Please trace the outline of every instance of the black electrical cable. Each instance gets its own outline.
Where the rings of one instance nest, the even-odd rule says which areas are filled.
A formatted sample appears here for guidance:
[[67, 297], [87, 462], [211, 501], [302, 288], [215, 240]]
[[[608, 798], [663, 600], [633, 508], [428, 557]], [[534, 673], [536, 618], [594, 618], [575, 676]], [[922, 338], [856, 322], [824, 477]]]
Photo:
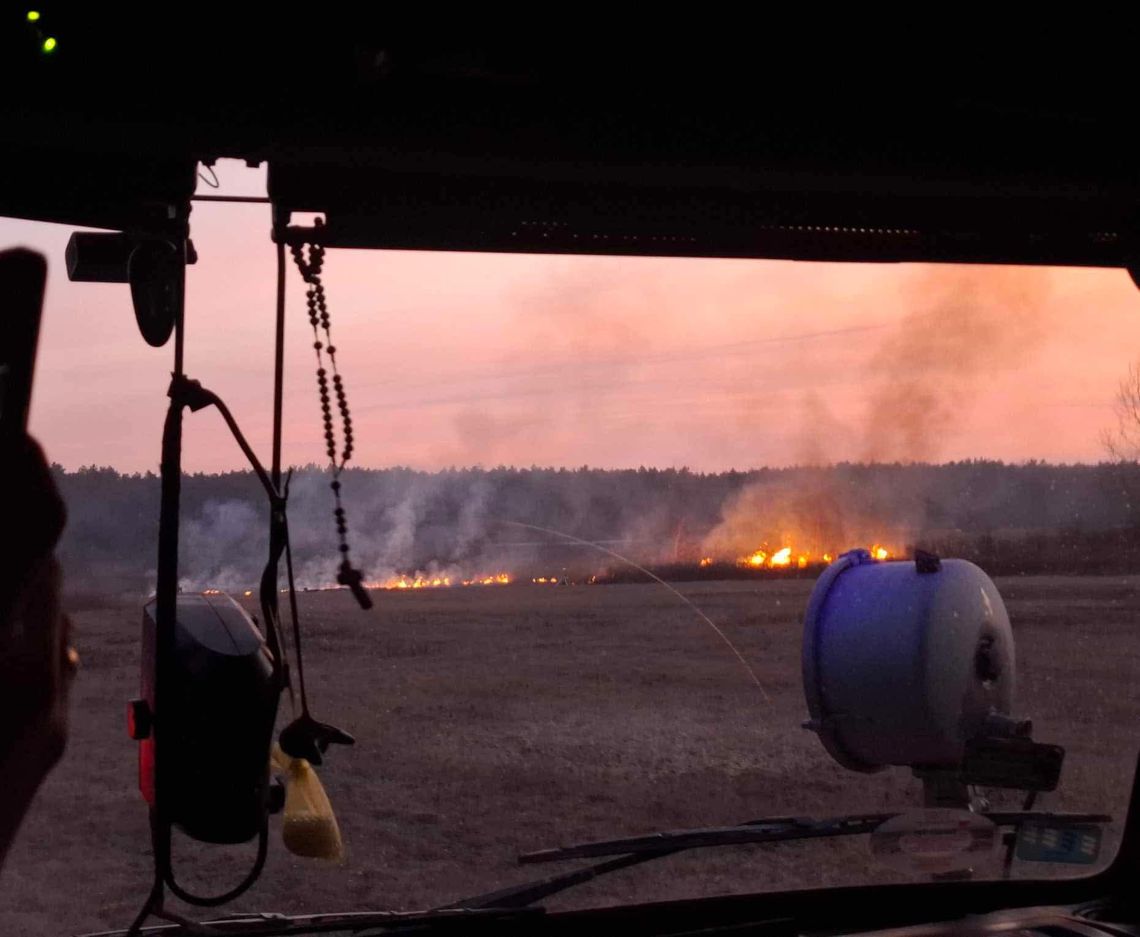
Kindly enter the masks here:
[[[220, 895], [210, 896], [196, 895], [179, 886], [174, 876], [171, 854], [171, 829], [169, 821], [156, 809], [152, 814], [152, 842], [155, 866], [155, 881], [145, 904], [128, 933], [133, 935], [149, 915], [158, 913], [162, 903], [164, 885], [178, 898], [190, 904], [207, 907], [221, 905], [245, 893], [256, 881], [263, 870], [268, 848], [268, 823], [264, 821], [259, 834], [258, 853], [251, 871], [237, 886]], [[218, 410], [266, 491], [275, 511], [284, 512], [283, 500], [278, 496], [272, 484], [229, 409], [217, 395], [177, 371], [172, 379], [169, 393], [171, 398], [163, 438], [163, 461], [164, 473], [180, 460], [182, 417], [183, 409], [189, 407], [193, 412], [212, 405]], [[280, 638], [276, 621], [270, 620], [267, 624], [267, 641], [275, 660], [280, 653]], [[173, 548], [177, 548], [177, 529], [175, 525]]]
[[298, 683], [302, 714], [308, 715], [308, 704], [305, 681], [298, 606], [297, 602], [294, 573], [291, 550], [291, 542], [288, 530], [288, 523], [286, 518], [285, 545], [285, 554], [290, 610], [292, 621], [293, 643], [297, 666]]
[[192, 893], [179, 886], [174, 878], [173, 865], [169, 863], [166, 870], [165, 883], [176, 897], [189, 904], [206, 907], [214, 907], [224, 904], [241, 896], [256, 882], [264, 868], [268, 849], [268, 823], [266, 819], [263, 823], [258, 835], [258, 849], [254, 864], [247, 876], [235, 887], [220, 895], [203, 897]]
[[211, 178], [206, 177], [200, 168], [197, 173], [198, 177], [211, 188], [216, 189], [220, 187], [220, 183], [214, 169], [211, 165], [203, 164], [204, 168], [208, 170]]
[[[288, 536], [285, 518], [285, 498], [281, 495], [249, 444], [228, 407], [217, 395], [200, 384], [177, 374], [171, 384], [171, 408], [189, 407], [193, 412], [212, 405], [220, 414], [266, 492], [275, 518], [274, 526], [283, 528], [277, 539], [281, 540], [288, 551]], [[187, 903], [207, 907], [212, 907], [227, 903], [243, 894], [256, 882], [264, 868], [268, 847], [268, 822], [265, 818], [258, 835], [258, 849], [254, 864], [245, 878], [235, 887], [219, 895], [209, 896], [196, 895], [179, 885], [174, 877], [169, 827], [162, 838], [162, 871], [165, 884], [175, 896]], [[279, 666], [284, 666], [284, 657], [279, 625], [275, 616], [267, 616], [267, 641], [272, 656]], [[272, 594], [276, 596], [276, 575], [278, 555], [270, 557], [266, 576], [272, 580]]]
[[164, 894], [165, 873], [160, 861], [161, 852], [159, 844], [160, 838], [157, 828], [158, 820], [152, 808], [151, 815], [151, 828], [152, 850], [154, 861], [154, 877], [150, 891], [138, 913], [126, 932], [127, 937], [135, 937], [140, 934], [143, 923], [157, 910], [161, 907]]
[[277, 486], [271, 479], [242, 432], [232, 413], [222, 399], [215, 393], [202, 386], [200, 382], [179, 375], [172, 382], [170, 394], [194, 412], [209, 406], [215, 407], [226, 423], [239, 447], [242, 451], [259, 481], [272, 502], [280, 500]]
[[[158, 557], [155, 605], [156, 643], [154, 686], [154, 711], [160, 711], [163, 690], [167, 684], [165, 671], [174, 652], [174, 634], [177, 611], [177, 584], [181, 466], [183, 402], [173, 395], [164, 421], [160, 461], [161, 496], [158, 541]], [[150, 811], [152, 851], [154, 864], [154, 880], [148, 896], [128, 932], [129, 937], [137, 935], [147, 917], [163, 906], [163, 886], [169, 866], [170, 823], [163, 813], [160, 799], [156, 797]], [[171, 389], [183, 378], [184, 344], [184, 312], [180, 303], [174, 326], [174, 363]], [[162, 783], [161, 759], [155, 758], [155, 791]]]
[[[278, 587], [280, 559], [287, 545], [288, 537], [284, 499], [281, 495], [285, 319], [286, 309], [286, 261], [284, 245], [278, 242], [275, 247], [276, 275], [274, 366], [271, 468], [270, 487], [274, 493], [275, 500], [271, 506], [269, 537], [269, 557], [263, 572], [259, 590], [260, 603], [268, 628], [272, 628], [277, 636], [277, 651], [280, 655], [279, 684], [288, 690], [292, 709], [296, 708], [283, 629], [281, 625]], [[301, 665], [299, 649], [295, 646], [294, 651], [298, 658], [298, 669]], [[277, 213], [275, 208], [274, 219], [276, 224]]]
[[277, 282], [276, 287], [275, 327], [275, 346], [272, 456], [271, 469], [274, 488], [279, 490], [281, 481], [283, 408], [284, 356], [285, 326], [285, 294], [286, 272], [285, 246], [279, 241], [276, 245]]
[[263, 573], [260, 594], [268, 647], [278, 672], [278, 686], [288, 686], [288, 663], [282, 638], [277, 601], [277, 579], [279, 562], [285, 539], [285, 500], [256, 455], [228, 407], [218, 395], [202, 386], [198, 381], [178, 376], [172, 380], [170, 396], [195, 412], [211, 405], [219, 412], [266, 493], [270, 504], [271, 516], [270, 540], [271, 552]]

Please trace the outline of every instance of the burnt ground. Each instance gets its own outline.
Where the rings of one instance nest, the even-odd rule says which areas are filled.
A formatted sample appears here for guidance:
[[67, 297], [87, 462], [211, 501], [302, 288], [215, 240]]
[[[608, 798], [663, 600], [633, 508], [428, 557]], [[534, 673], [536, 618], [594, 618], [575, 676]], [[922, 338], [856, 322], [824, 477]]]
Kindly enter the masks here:
[[[790, 814], [824, 815], [917, 805], [920, 786], [901, 768], [865, 777], [838, 768], [800, 723], [806, 715], [798, 670], [801, 619], [810, 581], [690, 583], [679, 588], [723, 628], [751, 663], [770, 699], [766, 701], [728, 651], [694, 613], [660, 586], [498, 587], [380, 595], [376, 612], [362, 613], [341, 592], [302, 595], [312, 696], [317, 714], [348, 728], [358, 739], [355, 749], [336, 752], [320, 772], [337, 811], [348, 850], [343, 865], [300, 860], [281, 848], [277, 819], [265, 876], [234, 908], [285, 912], [425, 907], [564, 870], [570, 865], [517, 867], [518, 852], [581, 840]], [[142, 901], [150, 875], [146, 812], [135, 788], [135, 750], [125, 733], [125, 701], [137, 692], [139, 602], [89, 599], [73, 607], [84, 665], [75, 689], [72, 741], [63, 762], [46, 784], [0, 879], [0, 933], [38, 935], [126, 926]], [[1031, 577], [999, 580], [1017, 633], [1019, 664], [1018, 712], [1033, 717], [1038, 738], [1069, 749], [1061, 790], [1042, 799], [1042, 807], [1123, 814], [1137, 751], [1136, 719], [1140, 701], [1140, 578]], [[616, 874], [551, 899], [552, 908], [897, 879], [901, 874], [872, 863], [864, 836], [841, 840], [695, 851]], [[182, 840], [176, 850], [180, 878], [202, 891], [221, 890], [243, 875], [250, 847], [201, 847]], [[1075, 874], [1085, 870], [1023, 865], [1017, 874]]]

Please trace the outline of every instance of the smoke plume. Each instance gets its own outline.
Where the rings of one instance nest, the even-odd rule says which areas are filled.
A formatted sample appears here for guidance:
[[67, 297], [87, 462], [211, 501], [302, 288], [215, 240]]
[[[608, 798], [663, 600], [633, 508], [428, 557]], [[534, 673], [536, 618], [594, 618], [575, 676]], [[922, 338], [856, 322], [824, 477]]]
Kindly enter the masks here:
[[[981, 270], [957, 267], [920, 273], [901, 293], [904, 314], [867, 362], [862, 385], [865, 389], [861, 438], [854, 441], [863, 463], [912, 463], [933, 461], [939, 457], [946, 440], [972, 413], [971, 389], [994, 373], [1016, 369], [1038, 350], [1050, 325], [1048, 272], [1030, 269]], [[704, 548], [712, 554], [730, 549], [745, 553], [765, 544], [813, 553], [888, 541], [895, 550], [915, 539], [926, 523], [924, 493], [910, 486], [884, 491], [841, 472], [805, 471], [792, 478], [754, 483], [725, 502], [720, 523], [705, 537]], [[833, 464], [835, 446], [850, 443], [844, 428], [820, 393], [810, 393], [803, 401], [804, 421], [799, 450], [806, 466]]]

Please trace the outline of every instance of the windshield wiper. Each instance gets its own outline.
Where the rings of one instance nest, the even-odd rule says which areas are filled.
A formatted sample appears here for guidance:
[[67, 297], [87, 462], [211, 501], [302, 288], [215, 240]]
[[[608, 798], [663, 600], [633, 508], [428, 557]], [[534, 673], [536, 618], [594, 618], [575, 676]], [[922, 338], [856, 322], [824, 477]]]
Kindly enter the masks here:
[[[480, 931], [490, 921], [501, 923], [543, 915], [541, 907], [513, 909], [489, 907], [484, 909], [442, 909], [427, 911], [373, 911], [296, 915], [269, 913], [235, 913], [227, 917], [203, 922], [180, 922], [164, 923], [143, 927], [139, 933], [145, 937], [282, 937], [286, 935], [351, 934], [357, 937], [384, 934], [404, 928], [414, 929], [418, 932], [430, 933], [435, 926], [450, 933], [461, 933], [465, 923]], [[127, 937], [127, 929], [89, 933], [83, 937]]]
[[668, 848], [671, 852], [698, 848], [870, 833], [896, 813], [878, 813], [846, 816], [820, 820], [807, 817], [785, 817], [764, 819], [733, 826], [662, 832], [627, 838], [606, 840], [552, 848], [523, 854], [518, 857], [519, 864], [532, 864], [578, 858], [590, 858], [635, 853], [656, 853]]
[[[521, 908], [557, 893], [616, 871], [697, 848], [780, 842], [871, 833], [886, 821], [900, 815], [896, 812], [853, 815], [824, 819], [805, 817], [775, 817], [751, 821], [735, 826], [673, 831], [552, 848], [519, 855], [519, 865], [587, 858], [618, 857], [560, 875], [487, 893], [452, 903], [446, 908]], [[981, 814], [999, 827], [1019, 827], [1028, 823], [1045, 823], [1059, 826], [1110, 822], [1108, 815], [1015, 811], [1011, 812], [989, 812]]]
[[[626, 839], [610, 840], [544, 850], [518, 856], [519, 865], [574, 858], [618, 856], [607, 861], [544, 879], [506, 888], [460, 900], [444, 907], [477, 909], [494, 908], [521, 908], [560, 892], [613, 872], [695, 848], [732, 844], [738, 841], [752, 842], [799, 838], [796, 834], [827, 822], [800, 817], [770, 817], [746, 822], [738, 826], [658, 833]], [[894, 814], [870, 814], [839, 818], [830, 822], [833, 832], [813, 835], [846, 835], [869, 832]], [[738, 839], [744, 836], [761, 836], [765, 839]], [[714, 843], [709, 837], [722, 837]]]
[[[490, 921], [501, 922], [543, 914], [542, 907], [527, 907], [547, 897], [610, 873], [696, 848], [776, 842], [870, 833], [899, 812], [854, 815], [825, 819], [805, 817], [769, 817], [734, 826], [665, 832], [547, 849], [518, 856], [520, 865], [580, 858], [614, 857], [605, 861], [547, 878], [474, 896], [431, 911], [412, 912], [384, 911], [299, 915], [268, 914], [241, 914], [199, 923], [165, 923], [142, 928], [141, 934], [151, 937], [224, 937], [281, 937], [285, 935], [351, 933], [360, 937], [407, 928], [430, 931], [438, 926], [452, 932], [468, 923], [478, 928]], [[1032, 821], [1057, 826], [1110, 822], [1108, 815], [1017, 811], [982, 813], [998, 827], [1018, 827]], [[86, 937], [125, 937], [127, 930], [93, 932]]]

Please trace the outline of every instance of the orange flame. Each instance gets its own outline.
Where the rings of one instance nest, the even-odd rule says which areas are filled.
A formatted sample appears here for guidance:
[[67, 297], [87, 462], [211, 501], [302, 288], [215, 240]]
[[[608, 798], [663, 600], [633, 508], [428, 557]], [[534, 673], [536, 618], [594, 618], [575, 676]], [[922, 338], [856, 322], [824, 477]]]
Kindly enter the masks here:
[[[401, 575], [385, 580], [374, 581], [365, 583], [365, 588], [372, 590], [414, 590], [448, 588], [456, 584], [450, 576], [427, 576], [418, 574], [413, 576]], [[496, 573], [489, 575], [483, 575], [459, 581], [460, 586], [476, 586], [505, 585], [510, 583], [511, 579], [509, 573]]]
[[[831, 551], [815, 554], [809, 551], [797, 552], [790, 546], [785, 546], [770, 554], [766, 548], [758, 549], [752, 553], [738, 558], [737, 564], [744, 567], [773, 569], [794, 568], [803, 569], [816, 564], [828, 564], [834, 561], [836, 555]], [[869, 547], [868, 551], [875, 560], [882, 561], [893, 558], [894, 553], [888, 548], [876, 543]], [[701, 566], [709, 565], [713, 562], [712, 558], [704, 558], [699, 561]]]
[[755, 567], [762, 567], [767, 564], [768, 556], [764, 550], [758, 550], [743, 559], [742, 565], [749, 565]]

